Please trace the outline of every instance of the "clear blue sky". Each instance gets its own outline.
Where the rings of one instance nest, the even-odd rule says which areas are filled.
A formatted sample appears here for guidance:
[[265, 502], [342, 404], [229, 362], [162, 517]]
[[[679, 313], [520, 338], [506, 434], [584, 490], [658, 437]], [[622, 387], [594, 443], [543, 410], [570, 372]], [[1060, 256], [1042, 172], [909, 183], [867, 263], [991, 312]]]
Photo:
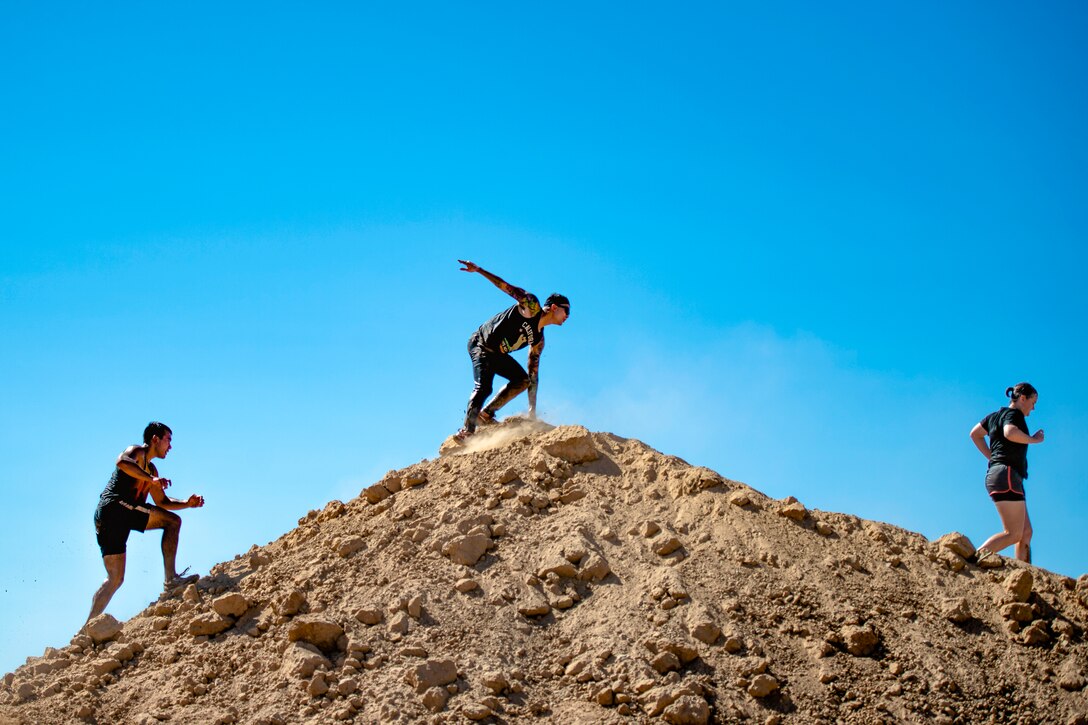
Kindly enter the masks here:
[[[387, 470], [428, 458], [458, 425], [471, 385], [466, 337], [509, 300], [482, 278], [457, 271], [464, 257], [542, 296], [560, 290], [573, 300], [570, 322], [549, 330], [541, 371], [540, 407], [544, 418], [635, 438], [767, 492], [937, 535], [959, 529], [979, 545], [1000, 523], [982, 487], [985, 463], [966, 435], [976, 420], [1002, 405], [1005, 386], [1029, 379], [1042, 393], [1029, 425], [1047, 430], [1047, 441], [1030, 450], [1029, 502], [1037, 564], [1074, 577], [1088, 571], [1083, 515], [1088, 499], [1082, 449], [1088, 434], [1084, 279], [1088, 200], [1088, 12], [1082, 3], [867, 3], [550, 4], [530, 9], [492, 2], [298, 5], [278, 3], [85, 4], [7, 2], [0, 11], [0, 341], [0, 475], [7, 506], [0, 539], [1, 672], [68, 640], [81, 624], [103, 573], [91, 512], [119, 454], [155, 418], [174, 427], [174, 450], [160, 466], [178, 496], [202, 493], [208, 506], [185, 513], [179, 562], [199, 572], [286, 532], [310, 509], [352, 496]], [[156, 597], [162, 575], [157, 533], [130, 538], [128, 577], [107, 611], [126, 619]]]

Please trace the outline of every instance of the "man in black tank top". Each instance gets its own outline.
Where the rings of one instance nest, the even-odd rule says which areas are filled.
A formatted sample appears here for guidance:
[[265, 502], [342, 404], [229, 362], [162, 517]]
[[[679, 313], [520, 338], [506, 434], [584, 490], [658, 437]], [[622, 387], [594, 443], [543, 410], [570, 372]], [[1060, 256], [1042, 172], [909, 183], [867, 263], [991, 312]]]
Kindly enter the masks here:
[[[569, 318], [570, 302], [564, 295], [556, 294], [550, 295], [542, 308], [536, 296], [510, 284], [469, 261], [459, 260], [463, 271], [479, 273], [516, 300], [516, 304], [494, 316], [478, 328], [469, 339], [468, 348], [473, 367], [474, 387], [467, 407], [464, 425], [454, 436], [460, 441], [475, 433], [478, 422], [493, 423], [498, 410], [527, 388], [529, 399], [529, 416], [535, 418], [540, 356], [544, 347], [544, 326], [561, 325]], [[508, 353], [529, 346], [528, 372]], [[485, 402], [492, 391], [495, 374], [509, 381], [485, 406]]]
[[[98, 541], [107, 573], [107, 579], [94, 595], [88, 621], [104, 611], [113, 595], [122, 584], [125, 572], [127, 540], [131, 530], [163, 529], [162, 549], [166, 590], [197, 581], [198, 575], [179, 576], [176, 570], [176, 557], [181, 521], [172, 511], [187, 508], [197, 508], [204, 505], [204, 498], [195, 494], [183, 501], [166, 496], [164, 491], [171, 483], [168, 479], [159, 477], [153, 458], [165, 458], [172, 446], [172, 431], [164, 423], [152, 422], [144, 430], [144, 445], [129, 446], [118, 457], [114, 471], [100, 499], [94, 518]], [[156, 505], [145, 502], [149, 493]]]

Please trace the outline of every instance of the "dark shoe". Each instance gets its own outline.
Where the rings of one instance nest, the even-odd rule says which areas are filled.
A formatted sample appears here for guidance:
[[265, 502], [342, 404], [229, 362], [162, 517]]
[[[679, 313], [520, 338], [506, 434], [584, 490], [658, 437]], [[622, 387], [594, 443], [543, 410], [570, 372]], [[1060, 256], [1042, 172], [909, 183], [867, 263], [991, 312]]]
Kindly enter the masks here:
[[465, 440], [473, 435], [474, 431], [469, 430], [466, 428], [462, 428], [456, 432], [453, 437], [457, 442], [461, 443], [465, 442]]
[[478, 423], [482, 425], [493, 425], [499, 422], [495, 415], [484, 410], [481, 410], [477, 417]]

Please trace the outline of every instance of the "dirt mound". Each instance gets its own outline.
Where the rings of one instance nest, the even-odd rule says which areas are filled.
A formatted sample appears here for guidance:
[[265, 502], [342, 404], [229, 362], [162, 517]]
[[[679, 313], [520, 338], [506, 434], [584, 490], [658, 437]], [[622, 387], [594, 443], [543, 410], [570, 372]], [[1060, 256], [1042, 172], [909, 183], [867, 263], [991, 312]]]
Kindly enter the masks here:
[[194, 586], [156, 603], [119, 628], [106, 619], [62, 649], [51, 649], [5, 677], [0, 692], [0, 722], [233, 723], [479, 721], [610, 722], [1028, 722], [1087, 723], [1088, 576], [1077, 581], [995, 556], [976, 566], [972, 543], [954, 533], [934, 542], [892, 526], [809, 509], [794, 499], [773, 500], [746, 486], [629, 440], [578, 428], [512, 423], [481, 432], [475, 444], [389, 474], [347, 504], [335, 500], [277, 540], [217, 566]]

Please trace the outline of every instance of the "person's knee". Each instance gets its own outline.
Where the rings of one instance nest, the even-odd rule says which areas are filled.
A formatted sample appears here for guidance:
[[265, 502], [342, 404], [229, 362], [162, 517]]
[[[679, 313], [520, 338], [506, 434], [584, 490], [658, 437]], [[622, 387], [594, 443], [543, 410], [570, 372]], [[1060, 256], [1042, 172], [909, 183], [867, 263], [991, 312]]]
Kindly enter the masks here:
[[163, 528], [170, 531], [175, 532], [179, 531], [183, 520], [176, 514], [170, 511], [163, 511]]
[[527, 389], [529, 384], [528, 376], [520, 379], [510, 380], [510, 388], [512, 392], [515, 391], [519, 393]]
[[1024, 544], [1030, 543], [1032, 537], [1033, 531], [1030, 525], [1026, 525], [1023, 529], [1020, 536], [1019, 541]]
[[472, 397], [473, 400], [484, 399], [492, 393], [493, 389], [492, 383], [488, 382], [481, 382], [475, 384]]

